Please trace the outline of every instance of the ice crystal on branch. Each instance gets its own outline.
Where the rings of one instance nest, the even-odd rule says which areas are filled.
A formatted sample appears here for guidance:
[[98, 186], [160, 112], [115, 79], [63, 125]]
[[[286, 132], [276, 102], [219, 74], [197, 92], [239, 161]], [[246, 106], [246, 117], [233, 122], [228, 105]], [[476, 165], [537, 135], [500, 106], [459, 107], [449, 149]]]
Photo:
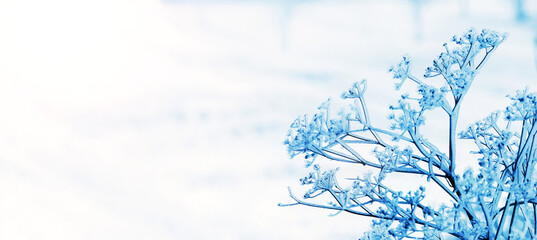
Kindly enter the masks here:
[[[416, 92], [402, 94], [398, 102], [389, 108], [391, 125], [389, 129], [379, 127], [370, 119], [364, 94], [367, 85], [365, 80], [356, 83], [340, 97], [351, 102], [350, 113], [341, 112], [334, 116], [330, 115], [329, 102], [324, 103], [313, 117], [300, 117], [292, 124], [286, 143], [291, 158], [302, 154], [307, 160], [306, 168], [311, 169], [308, 175], [300, 179], [301, 184], [310, 186], [302, 198], [296, 197], [289, 187], [289, 192], [294, 203], [281, 205], [302, 205], [333, 210], [332, 215], [347, 213], [373, 218], [372, 229], [363, 235], [363, 239], [438, 239], [450, 236], [461, 239], [537, 239], [537, 183], [536, 179], [537, 139], [537, 94], [520, 91], [508, 97], [513, 101], [505, 110], [495, 112], [458, 133], [457, 126], [460, 106], [472, 83], [489, 57], [505, 39], [507, 35], [487, 30], [477, 31], [471, 30], [459, 36], [454, 36], [450, 44], [444, 44], [445, 51], [440, 54], [425, 71], [424, 80], [411, 73], [412, 60], [407, 56], [389, 70], [397, 81], [396, 90], [400, 90], [404, 84], [415, 84]], [[395, 174], [407, 174], [416, 178], [415, 183], [425, 179], [442, 190], [447, 198], [441, 207], [427, 205], [427, 190], [422, 186], [405, 193], [393, 185], [389, 177]], [[442, 110], [431, 113], [445, 115], [449, 135], [445, 142], [431, 142], [421, 128], [426, 122], [425, 113], [437, 108]], [[474, 143], [476, 160], [479, 165], [477, 169], [457, 170], [457, 142], [459, 138], [463, 141]], [[324, 169], [321, 165], [325, 159], [351, 164], [370, 169], [368, 174], [338, 181], [337, 169]], [[444, 84], [439, 87], [429, 83], [433, 79], [438, 79]], [[333, 199], [326, 202], [326, 196]]]

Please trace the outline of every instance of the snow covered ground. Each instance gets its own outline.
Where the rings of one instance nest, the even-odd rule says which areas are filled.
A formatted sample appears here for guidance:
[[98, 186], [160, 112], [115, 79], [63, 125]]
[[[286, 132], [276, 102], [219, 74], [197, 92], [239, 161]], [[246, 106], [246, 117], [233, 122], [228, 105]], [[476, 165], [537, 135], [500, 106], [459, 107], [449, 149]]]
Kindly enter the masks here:
[[[369, 104], [375, 118], [384, 121], [388, 104], [396, 97], [387, 68], [407, 52], [416, 61], [415, 72], [419, 74], [442, 49], [442, 43], [472, 27], [479, 29], [484, 27], [510, 33], [510, 37], [488, 62], [469, 93], [460, 126], [464, 126], [507, 103], [505, 95], [526, 86], [537, 89], [534, 55], [535, 19], [517, 24], [511, 0], [423, 1], [418, 9], [413, 1], [394, 0], [318, 1], [207, 0], [123, 1], [98, 0], [79, 2], [63, 0], [29, 1], [7, 0], [0, 2], [0, 199], [0, 239], [355, 239], [369, 226], [369, 220], [343, 214], [328, 218], [328, 212], [302, 207], [276, 207], [279, 202], [289, 202], [286, 186], [295, 186], [304, 172], [300, 159], [289, 161], [282, 143], [289, 125], [297, 115], [311, 112], [329, 97], [336, 97], [356, 80], [369, 78]], [[537, 4], [527, 3], [528, 15], [535, 16]]]

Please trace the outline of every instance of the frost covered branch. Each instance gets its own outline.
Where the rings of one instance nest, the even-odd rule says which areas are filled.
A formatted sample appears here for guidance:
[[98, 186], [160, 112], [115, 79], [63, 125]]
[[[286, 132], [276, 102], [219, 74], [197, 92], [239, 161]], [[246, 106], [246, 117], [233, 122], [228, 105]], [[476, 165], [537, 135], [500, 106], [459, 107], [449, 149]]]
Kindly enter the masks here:
[[[301, 198], [296, 197], [289, 187], [289, 193], [294, 203], [281, 206], [302, 205], [333, 210], [338, 214], [344, 212], [373, 218], [373, 229], [365, 234], [364, 239], [437, 239], [448, 235], [461, 239], [518, 239], [535, 238], [537, 223], [535, 164], [537, 153], [537, 95], [522, 90], [510, 97], [513, 102], [505, 111], [495, 112], [461, 132], [457, 133], [457, 123], [462, 102], [476, 76], [491, 55], [506, 38], [505, 34], [484, 30], [479, 32], [471, 30], [460, 36], [454, 36], [451, 44], [444, 44], [445, 49], [426, 71], [422, 80], [411, 73], [411, 59], [405, 56], [399, 64], [389, 69], [398, 81], [395, 88], [399, 91], [408, 79], [418, 90], [413, 94], [403, 94], [396, 104], [390, 106], [390, 128], [378, 127], [370, 118], [364, 95], [367, 84], [365, 80], [356, 83], [340, 97], [351, 102], [350, 113], [341, 110], [335, 117], [330, 115], [330, 101], [323, 103], [314, 117], [301, 116], [294, 121], [286, 141], [291, 158], [302, 154], [306, 159], [306, 168], [312, 168], [310, 174], [300, 180], [302, 185], [312, 186]], [[444, 191], [449, 198], [443, 206], [435, 208], [424, 203], [425, 187], [405, 193], [395, 188], [387, 178], [395, 174], [406, 174], [417, 177], [423, 176]], [[449, 135], [445, 143], [433, 143], [421, 132], [425, 122], [424, 113], [437, 108], [441, 109], [448, 119], [447, 126]], [[324, 170], [315, 160], [319, 157], [372, 169], [369, 174], [346, 180], [350, 183], [341, 187], [336, 176], [337, 169]], [[472, 153], [479, 155], [479, 170], [468, 169], [461, 175], [457, 173], [457, 138], [473, 141], [478, 150]], [[327, 202], [319, 201], [324, 194], [334, 200]], [[433, 78], [442, 80], [439, 87], [431, 83]], [[448, 146], [444, 150], [436, 146]]]

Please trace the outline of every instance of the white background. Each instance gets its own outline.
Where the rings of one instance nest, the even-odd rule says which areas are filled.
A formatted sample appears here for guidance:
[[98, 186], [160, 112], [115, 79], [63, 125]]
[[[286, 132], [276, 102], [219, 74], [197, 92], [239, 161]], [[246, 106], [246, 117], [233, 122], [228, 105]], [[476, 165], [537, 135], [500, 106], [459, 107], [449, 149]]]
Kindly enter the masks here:
[[369, 220], [343, 214], [328, 218], [329, 212], [303, 207], [276, 207], [279, 202], [291, 202], [285, 187], [296, 185], [305, 172], [300, 158], [289, 160], [283, 142], [289, 125], [298, 115], [310, 112], [329, 97], [335, 98], [355, 81], [365, 78], [369, 80], [369, 106], [375, 119], [385, 121], [388, 105], [397, 97], [387, 68], [407, 52], [415, 60], [414, 72], [419, 76], [442, 49], [442, 43], [472, 27], [487, 28], [510, 33], [510, 37], [490, 60], [477, 78], [462, 110], [461, 127], [507, 104], [505, 95], [526, 86], [537, 89], [534, 55], [534, 5], [527, 3], [529, 20], [516, 23], [512, 0], [424, 1], [419, 11], [409, 0], [316, 1], [206, 0], [193, 1], [111, 0], [71, 1], [1, 0], [0, 5], [0, 239], [357, 239], [369, 225]]

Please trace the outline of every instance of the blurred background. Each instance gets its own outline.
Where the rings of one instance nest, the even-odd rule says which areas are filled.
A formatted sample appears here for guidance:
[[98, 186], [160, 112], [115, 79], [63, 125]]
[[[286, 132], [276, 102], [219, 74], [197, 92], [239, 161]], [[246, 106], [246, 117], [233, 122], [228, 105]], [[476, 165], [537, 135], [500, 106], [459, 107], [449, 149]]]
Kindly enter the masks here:
[[418, 76], [443, 49], [442, 44], [472, 27], [508, 32], [510, 36], [483, 68], [467, 98], [459, 126], [464, 126], [508, 104], [505, 95], [528, 85], [533, 92], [537, 89], [536, 64], [537, 2], [532, 0], [165, 0], [104, 0], [82, 1], [60, 0], [1, 0], [0, 5], [0, 210], [0, 239], [357, 239], [369, 226], [370, 220], [344, 214], [329, 218], [330, 212], [298, 206], [282, 208], [276, 204], [291, 202], [286, 187], [296, 185], [305, 172], [301, 158], [290, 160], [283, 144], [289, 125], [298, 115], [314, 112], [317, 106], [329, 97], [336, 98], [355, 81], [367, 78], [369, 106], [374, 120], [385, 121], [389, 106], [397, 97], [388, 68], [407, 53], [415, 60], [414, 71]]

